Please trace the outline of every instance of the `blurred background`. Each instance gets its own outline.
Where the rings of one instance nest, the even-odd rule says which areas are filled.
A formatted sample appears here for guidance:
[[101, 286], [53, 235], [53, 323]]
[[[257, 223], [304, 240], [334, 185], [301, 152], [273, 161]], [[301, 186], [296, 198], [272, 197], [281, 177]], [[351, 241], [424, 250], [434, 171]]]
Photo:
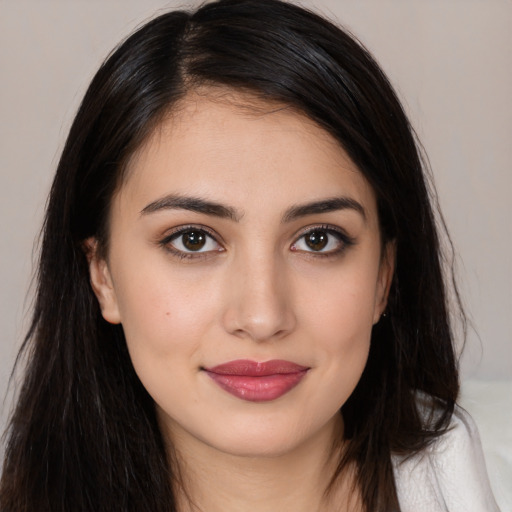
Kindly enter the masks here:
[[[462, 401], [479, 423], [493, 485], [505, 512], [512, 510], [511, 493], [496, 475], [512, 471], [512, 0], [309, 0], [300, 4], [318, 11], [353, 32], [374, 55], [394, 84], [430, 159], [442, 210], [455, 246], [458, 280], [471, 325], [461, 363], [463, 380]], [[1, 431], [11, 408], [14, 384], [8, 389], [9, 376], [28, 321], [32, 296], [29, 290], [36, 253], [36, 244], [50, 183], [72, 119], [85, 89], [98, 67], [115, 45], [143, 22], [165, 10], [198, 6], [199, 2], [148, 0], [0, 0], [0, 313], [1, 317], [0, 360]], [[504, 455], [496, 441], [507, 442], [511, 450]]]

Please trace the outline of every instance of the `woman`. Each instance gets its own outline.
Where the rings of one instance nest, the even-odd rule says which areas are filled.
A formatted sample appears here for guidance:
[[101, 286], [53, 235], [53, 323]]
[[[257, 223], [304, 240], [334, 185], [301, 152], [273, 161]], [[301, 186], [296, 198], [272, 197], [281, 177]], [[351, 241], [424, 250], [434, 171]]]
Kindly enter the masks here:
[[[70, 131], [50, 194], [39, 271], [39, 286], [32, 325], [23, 349], [28, 358], [25, 380], [10, 427], [0, 491], [1, 511], [114, 511], [345, 510], [372, 511], [497, 510], [488, 487], [474, 426], [456, 406], [458, 380], [441, 265], [439, 242], [422, 166], [411, 128], [388, 81], [367, 52], [348, 35], [312, 13], [276, 0], [224, 0], [204, 6], [192, 14], [178, 11], [162, 15], [138, 30], [109, 57], [93, 80]], [[449, 471], [464, 463], [464, 482]]]

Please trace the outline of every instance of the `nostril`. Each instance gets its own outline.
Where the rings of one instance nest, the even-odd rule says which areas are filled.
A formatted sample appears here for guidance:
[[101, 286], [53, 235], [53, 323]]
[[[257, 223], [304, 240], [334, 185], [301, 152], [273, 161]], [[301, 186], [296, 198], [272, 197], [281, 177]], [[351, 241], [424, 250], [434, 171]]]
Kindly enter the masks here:
[[224, 322], [224, 327], [230, 334], [239, 338], [245, 338], [257, 341], [276, 340], [285, 337], [294, 330], [296, 322], [294, 317], [290, 312], [264, 317], [252, 317], [249, 315], [244, 316], [243, 311], [239, 310], [235, 314], [227, 315]]

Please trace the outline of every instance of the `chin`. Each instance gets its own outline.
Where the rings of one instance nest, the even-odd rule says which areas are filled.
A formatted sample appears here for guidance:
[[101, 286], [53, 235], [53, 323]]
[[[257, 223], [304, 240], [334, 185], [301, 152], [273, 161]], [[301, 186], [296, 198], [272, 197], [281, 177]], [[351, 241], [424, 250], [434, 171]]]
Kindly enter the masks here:
[[255, 432], [253, 433], [245, 433], [237, 437], [231, 437], [227, 439], [214, 440], [215, 444], [211, 444], [212, 448], [235, 457], [254, 458], [275, 458], [287, 455], [295, 450], [305, 440], [292, 437], [286, 433], [281, 434], [279, 433]]
[[271, 458], [284, 456], [302, 449], [309, 449], [319, 438], [332, 437], [334, 432], [341, 426], [341, 415], [335, 413], [334, 417], [325, 416], [325, 421], [319, 421], [321, 416], [312, 416], [302, 415], [298, 417], [288, 418], [283, 417], [279, 418], [262, 415], [258, 418], [244, 418], [238, 421], [232, 421], [229, 430], [224, 423], [214, 429], [212, 425], [207, 438], [203, 438], [211, 447], [221, 452], [234, 456], [256, 458]]

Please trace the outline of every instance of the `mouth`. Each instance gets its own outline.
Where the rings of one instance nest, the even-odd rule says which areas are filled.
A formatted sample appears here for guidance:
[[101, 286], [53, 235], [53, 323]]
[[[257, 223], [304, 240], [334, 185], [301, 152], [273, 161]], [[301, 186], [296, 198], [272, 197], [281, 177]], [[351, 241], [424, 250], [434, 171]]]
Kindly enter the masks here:
[[247, 360], [235, 360], [209, 368], [203, 368], [207, 375], [220, 387], [225, 391], [243, 400], [255, 402], [264, 402], [277, 399], [290, 391], [299, 384], [310, 368], [282, 360], [272, 360], [264, 362], [259, 362]]

